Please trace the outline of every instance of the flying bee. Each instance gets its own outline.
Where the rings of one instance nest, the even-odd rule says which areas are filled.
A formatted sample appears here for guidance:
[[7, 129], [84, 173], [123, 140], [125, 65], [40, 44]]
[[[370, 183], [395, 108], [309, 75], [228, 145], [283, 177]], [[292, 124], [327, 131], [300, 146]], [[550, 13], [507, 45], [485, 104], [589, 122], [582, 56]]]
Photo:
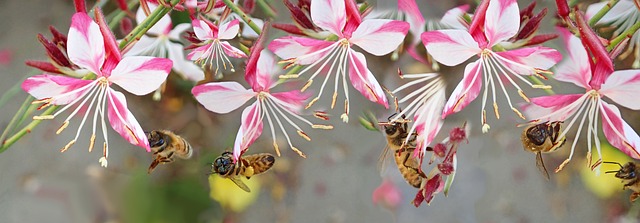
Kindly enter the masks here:
[[274, 156], [268, 153], [263, 153], [241, 156], [234, 164], [232, 152], [224, 151], [221, 156], [217, 157], [211, 165], [212, 170], [210, 174], [218, 174], [223, 177], [229, 179], [246, 192], [251, 192], [248, 186], [241, 181], [241, 176], [244, 176], [248, 179], [253, 176], [268, 171], [274, 164], [275, 160]]
[[624, 184], [623, 189], [624, 190], [628, 188], [634, 192], [630, 196], [630, 201], [633, 202], [640, 196], [640, 179], [638, 178], [640, 173], [638, 173], [639, 170], [634, 162], [629, 162], [624, 165], [616, 162], [602, 162], [604, 163], [615, 164], [620, 166], [620, 170], [608, 171], [604, 173], [615, 173], [615, 177], [621, 179]]
[[387, 145], [379, 158], [379, 168], [383, 169], [385, 159], [390, 149], [394, 154], [394, 159], [401, 174], [407, 183], [416, 188], [420, 188], [423, 182], [427, 177], [422, 171], [420, 167], [420, 162], [414, 157], [412, 157], [412, 153], [416, 148], [416, 140], [415, 135], [410, 135], [408, 131], [408, 120], [403, 117], [397, 120], [391, 121], [392, 114], [388, 122], [383, 122], [379, 123], [384, 129], [387, 141]]
[[166, 164], [174, 161], [176, 157], [183, 159], [189, 159], [193, 153], [193, 149], [189, 143], [185, 139], [178, 135], [168, 130], [153, 130], [153, 131], [146, 133], [151, 149], [153, 153], [153, 160], [151, 164], [148, 169], [148, 173], [150, 173], [155, 169], [158, 164]]
[[524, 129], [521, 135], [521, 141], [525, 150], [536, 154], [536, 164], [539, 169], [547, 180], [549, 180], [549, 175], [544, 163], [542, 156], [542, 153], [554, 152], [564, 144], [566, 140], [566, 137], [559, 138], [561, 131], [561, 121], [556, 121], [554, 122], [547, 122], [531, 125]]

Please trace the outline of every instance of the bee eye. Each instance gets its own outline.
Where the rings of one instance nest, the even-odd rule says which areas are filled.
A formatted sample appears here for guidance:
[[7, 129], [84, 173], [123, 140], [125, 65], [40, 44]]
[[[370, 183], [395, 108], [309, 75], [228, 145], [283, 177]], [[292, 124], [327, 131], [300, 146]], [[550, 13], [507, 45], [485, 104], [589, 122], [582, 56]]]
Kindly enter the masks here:
[[630, 174], [630, 178], [635, 178], [635, 172], [631, 172]]
[[152, 146], [151, 144], [151, 147], [155, 147], [160, 146], [164, 144], [164, 140], [165, 139], [161, 138], [160, 139], [156, 141]]

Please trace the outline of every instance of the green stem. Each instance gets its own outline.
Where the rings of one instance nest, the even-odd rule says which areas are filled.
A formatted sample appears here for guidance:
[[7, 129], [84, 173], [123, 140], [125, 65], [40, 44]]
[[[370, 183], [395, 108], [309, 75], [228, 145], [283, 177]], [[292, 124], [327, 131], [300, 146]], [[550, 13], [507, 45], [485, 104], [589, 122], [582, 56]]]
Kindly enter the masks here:
[[621, 34], [612, 40], [607, 47], [607, 50], [610, 51], [612, 50], [626, 38], [631, 38], [635, 32], [639, 29], [640, 29], [640, 22], [636, 22], [632, 27]]
[[29, 96], [28, 96], [24, 102], [22, 104], [19, 109], [12, 118], [0, 137], [0, 142], [3, 142], [6, 137], [13, 129], [16, 125], [17, 121], [18, 123], [19, 114], [23, 114], [24, 112], [31, 103], [33, 101], [33, 97]]
[[[32, 129], [38, 125], [42, 120], [34, 120], [26, 126], [15, 134], [6, 140], [2, 142], [1, 146], [0, 147], [0, 153], [4, 152], [5, 151], [12, 145], [25, 135], [26, 133], [30, 133]], [[51, 107], [44, 111], [41, 115], [49, 115], [53, 113], [58, 107], [59, 106], [51, 106]]]
[[605, 15], [609, 12], [611, 8], [615, 6], [619, 1], [620, 0], [609, 0], [609, 2], [592, 17], [588, 22], [588, 23], [590, 27], [594, 27], [597, 22]]
[[247, 24], [248, 24], [250, 28], [254, 30], [259, 36], [261, 32], [261, 31], [260, 27], [252, 21], [250, 17], [245, 13], [234, 3], [230, 0], [223, 0], [224, 2], [232, 11], [241, 16], [241, 19]]
[[256, 0], [258, 7], [260, 7], [264, 13], [265, 13], [267, 17], [274, 18], [278, 15], [277, 14], [269, 4], [264, 0]]
[[[107, 21], [111, 21], [108, 24], [109, 28], [111, 29], [115, 29], [116, 27], [123, 18], [127, 15], [125, 11], [119, 10], [117, 10], [110, 13], [110, 14], [106, 16]], [[129, 9], [133, 9], [137, 4], [138, 6], [139, 1], [133, 1], [129, 3], [128, 6]]]
[[[120, 42], [119, 47], [121, 50], [126, 49], [131, 45], [136, 42], [154, 25], [165, 15], [172, 9], [168, 8], [160, 4], [153, 12], [133, 30]], [[171, 3], [173, 5], [177, 4], [180, 0], [172, 0]]]

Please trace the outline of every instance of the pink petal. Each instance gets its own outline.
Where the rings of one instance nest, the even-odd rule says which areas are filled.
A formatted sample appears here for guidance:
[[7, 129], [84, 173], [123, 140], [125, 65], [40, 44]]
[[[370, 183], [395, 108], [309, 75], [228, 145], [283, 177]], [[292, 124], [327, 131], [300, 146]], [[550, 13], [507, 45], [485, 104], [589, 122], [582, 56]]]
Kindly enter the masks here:
[[201, 46], [194, 49], [187, 55], [187, 59], [192, 60], [194, 61], [202, 58], [203, 59], [210, 54], [211, 54], [211, 52], [213, 44], [207, 44], [202, 46]]
[[601, 100], [602, 124], [603, 131], [609, 143], [634, 159], [640, 159], [640, 151], [638, 147], [640, 144], [640, 138], [634, 129], [631, 128], [622, 118], [618, 108]]
[[294, 90], [292, 91], [282, 92], [270, 93], [270, 95], [276, 98], [276, 102], [280, 102], [282, 103], [278, 103], [282, 105], [290, 111], [296, 113], [301, 109], [302, 109], [305, 104], [305, 102], [311, 95], [308, 93], [303, 93], [298, 90]]
[[173, 64], [171, 60], [163, 58], [148, 57], [142, 56], [132, 56], [123, 58], [113, 70], [109, 79], [109, 81], [118, 85], [129, 92], [138, 95], [145, 95], [157, 89], [165, 81], [168, 74], [171, 70], [172, 64]]
[[119, 92], [108, 88], [108, 116], [109, 122], [113, 129], [121, 135], [125, 139], [132, 144], [145, 148], [149, 153], [150, 149], [148, 140], [140, 125], [132, 113], [128, 110], [125, 96]]
[[464, 76], [462, 81], [458, 84], [452, 93], [449, 99], [445, 105], [442, 115], [443, 119], [447, 117], [448, 115], [459, 112], [475, 99], [479, 94], [482, 87], [482, 79], [483, 77], [482, 68], [480, 64], [480, 60], [476, 61], [468, 64], [465, 68]]
[[225, 41], [221, 41], [220, 43], [226, 55], [236, 58], [247, 58], [247, 56], [244, 52], [239, 49], [232, 46], [227, 42]]
[[488, 41], [488, 45], [491, 46], [513, 37], [518, 32], [520, 25], [520, 18], [518, 5], [516, 0], [491, 0], [486, 12], [485, 25], [485, 34]]
[[311, 17], [313, 21], [317, 26], [321, 28], [329, 31], [334, 34], [338, 35], [338, 37], [342, 37], [342, 32], [344, 27], [346, 23], [346, 17], [345, 4], [344, 0], [315, 0], [311, 2], [310, 11]]
[[72, 18], [72, 21], [68, 36], [67, 45], [67, 52], [70, 60], [75, 64], [83, 68], [85, 68], [96, 74], [101, 75], [101, 68], [105, 60], [105, 50], [104, 39], [98, 25], [85, 13], [75, 13]]
[[260, 52], [259, 57], [255, 65], [251, 64], [247, 64], [245, 79], [252, 87], [255, 92], [262, 91], [267, 91], [272, 85], [272, 77], [278, 74], [282, 70], [277, 66], [275, 57], [267, 50], [265, 49]]
[[559, 64], [554, 77], [556, 80], [573, 83], [585, 89], [590, 89], [589, 84], [592, 73], [589, 61], [589, 57], [580, 39], [575, 36], [565, 29], [557, 29], [563, 38], [564, 43], [567, 47], [569, 56], [568, 59]]
[[443, 125], [444, 121], [441, 116], [445, 102], [445, 91], [444, 86], [430, 98], [422, 105], [420, 107], [415, 114], [414, 118], [416, 131], [418, 135], [417, 139], [420, 143], [423, 154], [426, 153], [426, 147], [431, 144]]
[[210, 40], [215, 38], [214, 36], [214, 32], [211, 28], [205, 21], [199, 20], [192, 20], [192, 25], [194, 29], [194, 32], [199, 40]]
[[220, 39], [226, 40], [235, 38], [237, 36], [239, 29], [239, 20], [235, 19], [234, 19], [219, 26], [219, 30], [218, 37]]
[[621, 105], [634, 110], [640, 110], [640, 101], [636, 97], [640, 96], [640, 70], [622, 70], [620, 71], [616, 71], [611, 74], [601, 87], [600, 93], [604, 95]]
[[227, 113], [236, 109], [252, 98], [255, 94], [252, 90], [246, 89], [243, 86], [236, 82], [216, 82], [196, 86], [192, 89], [192, 93], [198, 102], [204, 106], [204, 107], [213, 112], [222, 114]]
[[[322, 58], [331, 51], [326, 49], [336, 42], [332, 42], [307, 38], [289, 36], [285, 36], [274, 40], [269, 44], [268, 49], [275, 53], [279, 57], [286, 60], [287, 59], [297, 58], [296, 60], [296, 64], [303, 65], [312, 64], [310, 63], [316, 62]], [[314, 53], [313, 57], [307, 55]], [[299, 57], [304, 56], [303, 59]]]
[[[169, 14], [167, 14], [161, 18], [157, 23], [148, 30], [148, 33], [158, 35], [166, 34], [172, 27], [172, 23]], [[137, 24], [140, 24], [147, 18], [142, 7], [139, 7], [136, 13], [136, 20]], [[148, 5], [150, 10], [153, 11], [157, 8], [157, 4], [149, 3]]]
[[241, 122], [241, 126], [235, 140], [234, 147], [234, 158], [238, 158], [242, 151], [246, 150], [261, 134], [263, 130], [262, 113], [262, 109], [259, 103], [256, 102], [243, 110]]
[[563, 121], [574, 114], [587, 97], [585, 94], [570, 94], [568, 95], [559, 95], [543, 96], [530, 99], [532, 103], [522, 107], [523, 112], [532, 120], [547, 121]]
[[420, 41], [418, 37], [421, 33], [425, 31], [426, 27], [426, 22], [417, 5], [415, 0], [398, 0], [398, 10], [406, 14], [406, 20], [410, 25], [410, 31], [414, 37], [413, 41], [414, 45]]
[[474, 55], [479, 54], [481, 50], [478, 45], [468, 32], [463, 30], [440, 30], [438, 31], [432, 31], [426, 32], [421, 35], [421, 38], [427, 50], [437, 62], [441, 63], [447, 66], [455, 66], [465, 61]]
[[371, 101], [376, 102], [388, 108], [388, 102], [384, 92], [375, 77], [368, 68], [367, 65], [365, 56], [361, 53], [351, 50], [350, 49], [349, 60], [350, 64], [349, 69], [349, 76], [352, 86], [357, 90], [364, 96]]
[[585, 94], [566, 94], [564, 95], [556, 95], [544, 96], [532, 98], [530, 99], [532, 103], [542, 107], [556, 109], [568, 106], [568, 105], [573, 103]]
[[54, 98], [51, 104], [60, 105], [67, 104], [85, 94], [93, 81], [91, 80], [84, 80], [63, 76], [43, 74], [27, 78], [21, 85], [22, 89], [37, 99]]
[[[562, 59], [562, 55], [554, 49], [538, 46], [539, 47], [523, 48], [501, 52], [494, 52], [497, 54], [506, 59], [514, 62], [518, 64], [518, 65], [510, 63], [503, 63], [517, 73], [523, 75], [533, 75], [536, 71], [532, 68], [543, 69], [548, 69], [557, 63]], [[522, 67], [524, 66], [529, 67], [529, 68]]]
[[455, 29], [460, 29], [462, 30], [467, 29], [466, 24], [462, 22], [464, 21], [462, 17], [469, 9], [469, 5], [465, 4], [449, 10], [446, 12], [440, 21], [440, 23], [447, 27], [449, 27]]
[[362, 22], [353, 33], [349, 41], [354, 44], [357, 45], [366, 51], [377, 56], [385, 55], [397, 48], [404, 39], [409, 29], [409, 23], [400, 21], [381, 19], [370, 19]]

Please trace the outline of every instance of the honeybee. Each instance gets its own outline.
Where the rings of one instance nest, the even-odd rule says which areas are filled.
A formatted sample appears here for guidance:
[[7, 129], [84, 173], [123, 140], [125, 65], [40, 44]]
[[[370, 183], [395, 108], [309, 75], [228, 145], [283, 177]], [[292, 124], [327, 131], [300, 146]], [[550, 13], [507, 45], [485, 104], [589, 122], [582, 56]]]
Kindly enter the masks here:
[[[384, 122], [379, 123], [384, 129], [387, 141], [387, 145], [379, 158], [379, 166], [382, 170], [386, 156], [389, 152], [390, 149], [394, 154], [394, 159], [402, 176], [408, 184], [416, 188], [421, 188], [423, 182], [427, 177], [420, 168], [420, 164], [418, 160], [411, 156], [413, 151], [416, 149], [416, 140], [415, 135], [409, 135], [407, 121], [404, 116], [402, 118], [394, 121]], [[412, 137], [407, 141], [407, 137]], [[391, 120], [392, 115], [388, 120]]]
[[224, 151], [221, 156], [217, 157], [211, 165], [212, 170], [210, 174], [218, 174], [223, 177], [229, 179], [246, 192], [251, 192], [248, 186], [241, 181], [241, 176], [244, 176], [248, 179], [253, 176], [268, 171], [274, 164], [275, 160], [274, 156], [268, 153], [263, 153], [241, 156], [234, 164], [232, 152]]
[[148, 173], [150, 173], [155, 169], [158, 164], [164, 164], [169, 163], [174, 161], [176, 156], [182, 159], [189, 159], [193, 153], [193, 149], [189, 143], [185, 139], [178, 135], [168, 130], [153, 130], [153, 131], [146, 133], [151, 149], [153, 153], [153, 160], [151, 164], [148, 169]]
[[521, 140], [524, 150], [535, 153], [536, 155], [536, 164], [539, 169], [547, 180], [549, 180], [549, 175], [544, 163], [542, 156], [542, 153], [554, 152], [564, 144], [566, 140], [566, 137], [559, 138], [561, 131], [561, 121], [557, 121], [553, 122], [547, 122], [531, 125], [524, 129], [521, 135]]
[[620, 170], [608, 171], [604, 173], [615, 173], [615, 177], [621, 179], [624, 184], [623, 190], [628, 188], [634, 192], [630, 196], [630, 201], [632, 202], [636, 200], [640, 195], [640, 179], [638, 179], [638, 171], [639, 171], [634, 162], [627, 162], [624, 166], [619, 163], [615, 162], [602, 162], [605, 163], [616, 164], [620, 166]]

